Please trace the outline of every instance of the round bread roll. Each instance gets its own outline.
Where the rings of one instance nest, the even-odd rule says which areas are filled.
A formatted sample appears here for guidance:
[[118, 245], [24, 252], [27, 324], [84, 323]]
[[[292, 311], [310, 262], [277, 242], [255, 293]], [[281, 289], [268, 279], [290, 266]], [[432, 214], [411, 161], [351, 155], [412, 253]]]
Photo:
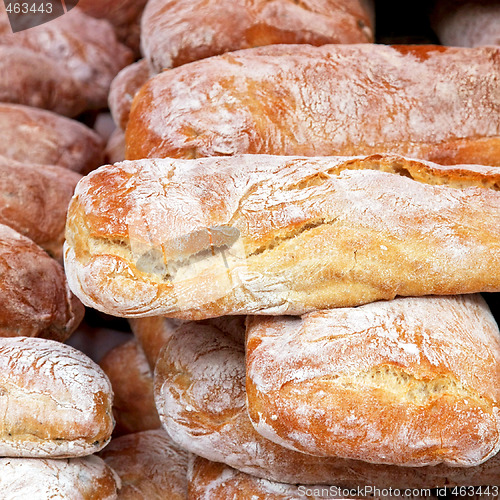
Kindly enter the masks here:
[[67, 345], [44, 339], [18, 337], [14, 338], [0, 338], [0, 456], [53, 458], [76, 457], [89, 455], [100, 450], [109, 442], [113, 428], [112, 403], [113, 395], [111, 385], [103, 371], [91, 360], [79, 351]]
[[126, 159], [159, 158], [193, 158], [242, 154], [262, 154], [315, 156], [395, 153], [445, 164], [469, 163], [500, 166], [500, 47], [462, 48], [445, 48], [441, 46], [389, 46], [381, 44], [339, 44], [314, 47], [307, 45], [275, 45], [244, 50], [191, 63], [159, 74], [148, 81], [135, 96], [126, 132]]
[[0, 458], [0, 489], [3, 500], [49, 500], [114, 500], [118, 498], [117, 491], [120, 486], [120, 480], [111, 468], [106, 465], [104, 461], [96, 456], [89, 456], [82, 458], [72, 458], [67, 460], [18, 458]]
[[109, 466], [120, 476], [122, 484], [119, 498], [125, 500], [178, 500], [187, 500], [187, 472], [189, 453], [175, 445], [163, 429], [158, 429], [131, 434], [114, 439], [100, 454]]
[[93, 131], [81, 123], [64, 117], [48, 111], [26, 106], [0, 103], [0, 150], [3, 157], [25, 163], [31, 164], [54, 165], [65, 167], [80, 173], [86, 173], [102, 164], [104, 146], [100, 137]]
[[214, 462], [220, 462], [246, 473], [265, 479], [281, 483], [300, 484], [328, 484], [342, 487], [375, 486], [379, 488], [431, 488], [449, 485], [482, 485], [495, 484], [500, 474], [500, 454], [476, 467], [452, 467], [441, 465], [422, 467], [400, 467], [332, 457], [317, 457], [285, 448], [265, 438], [255, 431], [249, 418], [246, 405], [245, 378], [245, 356], [241, 330], [229, 334], [212, 325], [189, 322], [181, 326], [170, 336], [160, 354], [155, 371], [155, 398], [160, 418], [166, 430], [180, 447]]
[[372, 3], [368, 0], [306, 0], [302, 2], [291, 2], [284, 0], [265, 1], [259, 0], [177, 0], [167, 2], [163, 0], [151, 0], [147, 3], [142, 19], [142, 32], [141, 41], [143, 52], [156, 72], [211, 56], [246, 48], [274, 44], [305, 44], [320, 45], [330, 43], [354, 43], [373, 42], [374, 30]]
[[144, 353], [137, 339], [132, 339], [110, 350], [102, 359], [99, 364], [110, 380], [114, 393], [113, 412], [116, 422], [114, 432], [115, 436], [159, 428], [161, 424], [156, 409], [153, 392], [153, 376]]
[[83, 318], [85, 310], [80, 301], [71, 293], [66, 280], [63, 267], [32, 241], [7, 226], [0, 223], [0, 337], [28, 336], [45, 338], [62, 341], [66, 340], [77, 327]]
[[452, 466], [475, 466], [496, 455], [500, 449], [500, 333], [487, 305], [480, 295], [463, 296], [403, 298], [356, 307], [313, 312], [303, 317], [249, 317], [247, 327], [247, 365], [246, 382], [248, 411], [255, 429], [266, 438], [291, 449], [315, 455], [341, 457], [395, 465], [414, 466], [445, 464]]
[[0, 156], [0, 223], [11, 227], [25, 236], [31, 239], [53, 257], [62, 261], [62, 251], [67, 209], [77, 183], [82, 177], [77, 173], [61, 167], [24, 164]]

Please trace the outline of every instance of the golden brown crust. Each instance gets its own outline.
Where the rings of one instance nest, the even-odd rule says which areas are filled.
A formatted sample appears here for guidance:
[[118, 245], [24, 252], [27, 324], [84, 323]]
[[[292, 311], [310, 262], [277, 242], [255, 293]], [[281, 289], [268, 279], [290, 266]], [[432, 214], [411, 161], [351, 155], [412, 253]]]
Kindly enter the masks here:
[[92, 130], [80, 123], [48, 111], [26, 106], [0, 103], [0, 150], [2, 156], [19, 162], [48, 165], [58, 165], [82, 173], [86, 173], [102, 164], [104, 146], [99, 136]]
[[[73, 117], [85, 109], [96, 109], [106, 106], [107, 96], [112, 79], [123, 67], [132, 62], [132, 53], [117, 41], [112, 28], [108, 22], [95, 19], [86, 15], [75, 8], [65, 15], [50, 22], [14, 34], [6, 33], [0, 34], [0, 51], [7, 55], [11, 54], [10, 66], [6, 72], [2, 72], [0, 83], [0, 95], [8, 95], [7, 102], [34, 105]], [[46, 71], [40, 74], [42, 67], [38, 64], [31, 66], [32, 60], [37, 58], [46, 65]], [[56, 80], [56, 75], [60, 75], [60, 82]], [[34, 91], [34, 95], [27, 95]], [[13, 87], [8, 86], [15, 82]]]
[[301, 319], [287, 317], [249, 318], [247, 324], [247, 363], [246, 384], [249, 415], [256, 430], [265, 437], [289, 448], [315, 455], [337, 456], [377, 463], [418, 466], [445, 463], [452, 466], [474, 466], [497, 454], [500, 445], [500, 333], [485, 301], [478, 295], [467, 296], [404, 298], [352, 308], [343, 308], [310, 313]]
[[156, 409], [153, 392], [153, 378], [145, 355], [140, 345], [136, 339], [131, 340], [112, 349], [103, 357], [99, 364], [110, 380], [114, 393], [113, 412], [116, 422], [114, 433], [115, 436], [159, 428], [161, 424]]
[[109, 380], [98, 366], [79, 351], [67, 345], [44, 339], [20, 337], [16, 338], [0, 338], [0, 408], [2, 417], [0, 421], [0, 455], [9, 457], [46, 457], [57, 458], [86, 456], [98, 451], [109, 442], [114, 423], [111, 410], [113, 394]]
[[117, 316], [133, 317], [163, 315], [186, 319], [201, 319], [231, 314], [300, 314], [320, 308], [345, 307], [401, 296], [457, 294], [500, 290], [500, 214], [499, 169], [479, 166], [441, 166], [391, 155], [351, 158], [297, 158], [257, 155], [191, 160], [144, 160], [103, 167], [80, 182], [68, 213], [65, 261], [70, 286], [85, 304]]
[[82, 177], [76, 173], [62, 167], [33, 165], [19, 163], [0, 156], [0, 223], [7, 225], [31, 239], [45, 250], [54, 258], [61, 260], [67, 209], [77, 183]]
[[62, 266], [32, 241], [7, 226], [0, 223], [0, 337], [12, 337], [17, 336], [40, 337], [61, 341], [66, 340], [79, 324], [84, 314], [84, 308], [80, 301], [72, 294], [68, 286]]
[[328, 484], [346, 487], [373, 485], [381, 488], [390, 487], [394, 488], [433, 487], [448, 485], [482, 485], [495, 484], [500, 470], [500, 454], [479, 466], [462, 468], [440, 465], [424, 467], [399, 467], [331, 457], [316, 457], [284, 448], [261, 436], [251, 425], [246, 406], [244, 344], [235, 340], [242, 332], [226, 333], [212, 325], [204, 325], [197, 322], [188, 322], [180, 327], [170, 338], [162, 351], [158, 360], [155, 375], [155, 393], [158, 409], [163, 425], [180, 446], [209, 460], [221, 462], [252, 475], [274, 481], [293, 484]]
[[500, 72], [500, 48], [490, 47], [467, 49], [436, 46], [391, 46], [366, 44], [340, 45], [316, 47], [305, 45], [283, 45], [244, 50], [196, 62], [164, 72], [149, 80], [137, 94], [133, 104], [127, 129], [127, 159], [170, 157], [187, 158], [248, 153], [315, 156], [396, 153], [446, 164], [474, 163], [500, 166], [500, 104], [498, 80]]
[[0, 458], [0, 488], [4, 500], [13, 500], [21, 498], [40, 499], [56, 498], [60, 500], [115, 500], [120, 483], [115, 473], [106, 465], [104, 461], [96, 456], [91, 456], [82, 458], [60, 459]]
[[187, 470], [189, 453], [178, 447], [163, 429], [158, 429], [131, 434], [113, 439], [100, 455], [113, 470], [121, 477], [122, 487], [120, 491], [120, 499], [127, 500], [163, 500], [167, 498], [171, 500], [187, 500]]

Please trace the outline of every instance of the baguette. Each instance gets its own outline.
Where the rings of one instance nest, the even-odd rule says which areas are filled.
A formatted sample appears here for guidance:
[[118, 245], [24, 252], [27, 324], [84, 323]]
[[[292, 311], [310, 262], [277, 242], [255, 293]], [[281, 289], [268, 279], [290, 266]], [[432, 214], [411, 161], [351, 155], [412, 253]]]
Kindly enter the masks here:
[[119, 477], [106, 465], [104, 461], [96, 456], [64, 460], [19, 458], [0, 458], [0, 490], [2, 494], [2, 500], [17, 500], [21, 499], [40, 500], [54, 499], [61, 500], [114, 500], [118, 498], [117, 491], [120, 485]]
[[247, 324], [247, 371], [246, 375], [247, 403], [250, 418], [257, 431], [267, 438], [291, 449], [315, 455], [341, 457], [395, 465], [414, 466], [443, 464], [468, 467], [478, 465], [500, 452], [500, 333], [485, 301], [478, 294], [469, 296], [404, 298], [357, 307], [314, 312], [299, 319], [287, 317], [251, 317]]
[[40, 337], [61, 341], [65, 341], [78, 326], [84, 315], [84, 308], [80, 301], [70, 292], [62, 266], [29, 239], [7, 226], [0, 223], [0, 337], [12, 337], [17, 336]]
[[109, 442], [114, 425], [111, 408], [113, 395], [110, 383], [100, 368], [82, 353], [64, 344], [44, 339], [20, 337], [16, 338], [0, 338], [0, 456], [34, 458], [60, 458], [86, 456], [98, 451]]
[[444, 295], [500, 290], [500, 169], [478, 166], [446, 167], [391, 155], [349, 158], [297, 158], [250, 155], [196, 160], [151, 159], [103, 167], [80, 181], [68, 212], [65, 249], [65, 265], [70, 286], [84, 304], [115, 316], [134, 317], [164, 315], [187, 320], [237, 314], [301, 314], [318, 309], [348, 307], [397, 296]]
[[305, 44], [320, 45], [330, 43], [361, 43], [372, 42], [374, 38], [373, 3], [366, 0], [306, 0], [302, 2], [291, 2], [284, 0], [269, 2], [258, 0], [247, 1], [243, 0], [176, 0], [172, 2], [161, 0], [151, 0], [147, 3], [142, 19], [142, 35], [141, 40], [143, 52], [156, 72], [215, 55], [251, 47], [273, 44]]
[[456, 48], [437, 46], [393, 46], [365, 44], [315, 47], [304, 45], [277, 45], [244, 50], [199, 61], [161, 73], [148, 81], [135, 96], [126, 133], [126, 159], [169, 157], [191, 158], [249, 153], [264, 154], [318, 156], [337, 155], [361, 155], [387, 152], [448, 164], [468, 163], [500, 166], [500, 47]]

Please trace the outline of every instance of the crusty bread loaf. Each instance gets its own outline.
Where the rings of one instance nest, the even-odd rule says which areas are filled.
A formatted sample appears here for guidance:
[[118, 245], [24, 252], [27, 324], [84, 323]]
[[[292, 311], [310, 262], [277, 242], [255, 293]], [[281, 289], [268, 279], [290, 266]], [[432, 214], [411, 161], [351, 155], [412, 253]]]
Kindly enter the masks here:
[[111, 84], [108, 100], [109, 107], [116, 125], [124, 131], [126, 128], [133, 99], [137, 92], [142, 86], [153, 74], [146, 59], [142, 59], [130, 65], [121, 70], [114, 79]]
[[[327, 484], [345, 487], [370, 486], [400, 488], [429, 488], [448, 485], [488, 485], [497, 482], [500, 472], [500, 454], [479, 466], [473, 467], [452, 467], [441, 465], [422, 467], [399, 467], [331, 457], [317, 457], [287, 449], [270, 441], [257, 433], [251, 424], [246, 407], [244, 342], [235, 340], [245, 331], [225, 332], [213, 325], [187, 322], [170, 336], [158, 359], [155, 374], [155, 394], [157, 406], [163, 425], [178, 445], [209, 460], [220, 462], [252, 475], [274, 481], [293, 484]], [[231, 322], [233, 328], [238, 323]]]
[[155, 429], [161, 426], [154, 401], [153, 388], [153, 376], [144, 353], [137, 339], [132, 339], [110, 350], [102, 359], [99, 364], [110, 380], [114, 392], [113, 413], [116, 423], [114, 431], [114, 436]]
[[113, 439], [100, 455], [113, 470], [121, 477], [122, 487], [120, 491], [120, 499], [129, 500], [187, 500], [187, 472], [189, 453], [177, 446], [163, 429], [158, 429], [131, 434]]
[[111, 468], [106, 465], [104, 461], [96, 456], [63, 460], [19, 458], [0, 458], [0, 489], [3, 500], [19, 500], [23, 499], [38, 500], [56, 499], [61, 500], [117, 500], [117, 491], [120, 485], [120, 480]]
[[244, 50], [196, 62], [161, 73], [148, 81], [135, 96], [127, 129], [127, 159], [170, 157], [190, 158], [247, 153], [318, 156], [331, 155], [355, 155], [388, 152], [449, 164], [472, 163], [500, 166], [500, 46], [471, 49], [430, 46], [341, 45], [314, 47], [303, 45], [278, 45]]
[[477, 294], [466, 296], [405, 298], [369, 304], [355, 308], [342, 308], [309, 313], [300, 319], [288, 317], [253, 317], [248, 319], [246, 352], [247, 356], [246, 388], [249, 415], [256, 430], [265, 437], [283, 446], [314, 455], [334, 456], [395, 465], [418, 466], [444, 463], [453, 466], [475, 466], [500, 452], [500, 333], [485, 301]]
[[56, 458], [86, 456], [98, 451], [109, 442], [114, 424], [112, 414], [112, 388], [106, 376], [98, 366], [82, 353], [67, 345], [44, 339], [19, 337], [15, 338], [0, 338], [0, 456], [15, 457], [46, 457]]
[[274, 44], [304, 44], [321, 45], [331, 43], [360, 43], [373, 41], [374, 22], [371, 2], [363, 0], [307, 0], [300, 2], [251, 0], [178, 0], [167, 2], [163, 0], [151, 0], [147, 3], [142, 19], [142, 32], [141, 41], [143, 52], [156, 72], [211, 56], [246, 48]]
[[[68, 13], [50, 22], [16, 33], [0, 33], [0, 46], [7, 56], [11, 53], [10, 64], [0, 79], [0, 95], [9, 97], [8, 102], [35, 105], [70, 116], [74, 116], [87, 108], [98, 109], [106, 106], [107, 96], [112, 79], [124, 67], [132, 62], [132, 55], [129, 49], [119, 43], [110, 24], [106, 21], [98, 20], [86, 15], [78, 9], [73, 9]], [[33, 58], [38, 58], [41, 63], [32, 65]], [[42, 63], [46, 65], [47, 71], [41, 74]], [[60, 83], [53, 77], [59, 73]], [[28, 55], [25, 60], [23, 53]], [[14, 83], [12, 87], [7, 86]]]
[[41, 337], [62, 341], [66, 340], [77, 327], [84, 315], [84, 308], [80, 301], [72, 294], [68, 286], [62, 266], [32, 241], [8, 226], [0, 224], [0, 337], [11, 337], [18, 336]]
[[56, 166], [46, 166], [23, 164], [0, 156], [0, 223], [11, 227], [31, 239], [49, 253], [52, 257], [61, 260], [67, 209], [77, 183], [81, 177], [78, 173]]
[[48, 165], [58, 165], [82, 173], [86, 173], [102, 164], [104, 144], [96, 133], [81, 123], [61, 116], [51, 112], [27, 106], [0, 103], [0, 155], [21, 162]]
[[401, 295], [453, 294], [500, 290], [500, 169], [477, 166], [446, 167], [391, 155], [350, 158], [296, 158], [260, 155], [190, 160], [144, 160], [103, 167], [80, 181], [68, 212], [65, 259], [69, 285], [85, 304], [115, 316], [133, 317], [163, 315], [186, 319], [200, 319], [231, 314], [302, 314], [315, 309], [352, 306]]

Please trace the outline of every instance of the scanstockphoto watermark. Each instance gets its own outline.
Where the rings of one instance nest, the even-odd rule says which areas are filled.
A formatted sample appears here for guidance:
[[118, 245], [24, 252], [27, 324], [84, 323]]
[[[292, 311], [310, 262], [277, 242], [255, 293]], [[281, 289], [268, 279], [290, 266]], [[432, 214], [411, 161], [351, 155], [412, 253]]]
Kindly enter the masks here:
[[433, 498], [444, 498], [450, 495], [458, 497], [475, 497], [479, 496], [486, 497], [490, 496], [494, 498], [498, 497], [500, 490], [500, 486], [463, 486], [428, 488], [381, 488], [374, 486], [367, 485], [354, 488], [345, 488], [334, 486], [306, 486], [302, 485], [298, 487], [298, 493], [300, 497], [318, 497], [327, 499], [344, 498]]
[[8, 0], [0, 0], [0, 11], [2, 1], [13, 33], [19, 32], [45, 23], [53, 20], [65, 14], [78, 4], [78, 0]]

